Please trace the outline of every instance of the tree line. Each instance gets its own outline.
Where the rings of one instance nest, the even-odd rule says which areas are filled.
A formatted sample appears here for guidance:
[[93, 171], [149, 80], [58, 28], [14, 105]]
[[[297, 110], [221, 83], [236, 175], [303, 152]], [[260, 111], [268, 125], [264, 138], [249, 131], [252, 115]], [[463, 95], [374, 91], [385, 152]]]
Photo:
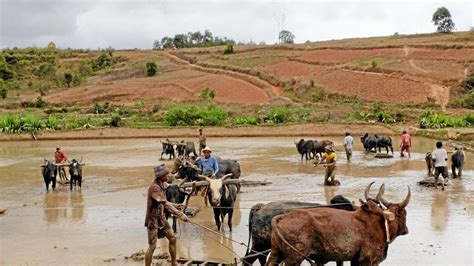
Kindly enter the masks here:
[[182, 48], [205, 47], [217, 46], [222, 45], [231, 44], [235, 44], [235, 41], [229, 38], [225, 37], [214, 36], [210, 30], [205, 30], [203, 34], [201, 31], [191, 32], [186, 33], [188, 34], [176, 34], [174, 37], [168, 36], [163, 37], [161, 40], [155, 40], [153, 44], [153, 49], [166, 49], [173, 48], [178, 49]]

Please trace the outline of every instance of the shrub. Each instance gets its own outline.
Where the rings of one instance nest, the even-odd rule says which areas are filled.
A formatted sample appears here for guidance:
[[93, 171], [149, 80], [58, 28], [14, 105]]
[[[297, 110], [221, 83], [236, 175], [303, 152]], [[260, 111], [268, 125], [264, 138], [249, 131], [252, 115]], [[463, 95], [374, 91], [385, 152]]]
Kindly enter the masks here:
[[4, 83], [3, 79], [0, 79], [0, 96], [3, 100], [4, 99], [7, 97], [8, 91]]
[[253, 116], [249, 116], [251, 117], [238, 117], [233, 120], [233, 124], [236, 125], [257, 125], [258, 123], [258, 118]]
[[233, 46], [232, 44], [227, 44], [227, 45], [224, 51], [224, 54], [232, 54], [234, 53]]
[[21, 120], [19, 116], [8, 113], [0, 119], [0, 130], [5, 133], [10, 134], [14, 134], [23, 132], [23, 129], [24, 121]]
[[269, 117], [269, 121], [276, 124], [285, 123], [294, 121], [291, 110], [290, 108], [283, 106], [276, 106], [271, 108], [268, 115]]
[[92, 112], [96, 114], [105, 114], [109, 112], [110, 106], [109, 102], [104, 102], [103, 104], [96, 102], [92, 108]]
[[112, 66], [115, 61], [113, 57], [111, 52], [107, 52], [109, 53], [104, 53], [102, 54], [98, 57], [90, 62], [92, 70], [94, 71], [98, 71], [104, 69], [104, 68]]
[[470, 91], [470, 90], [474, 89], [474, 73], [470, 73], [470, 74], [466, 79], [464, 82], [464, 88]]
[[58, 130], [60, 129], [59, 122], [57, 117], [53, 115], [48, 115], [47, 119], [45, 121], [45, 126], [47, 129], [54, 130]]
[[156, 74], [157, 70], [157, 66], [155, 62], [147, 62], [146, 65], [146, 72], [147, 76], [154, 76]]
[[194, 125], [207, 126], [215, 126], [224, 124], [229, 114], [220, 107], [215, 106], [199, 107], [199, 108], [193, 105], [175, 105], [168, 110], [164, 115], [164, 121], [166, 125], [171, 126], [190, 126]]
[[207, 100], [205, 99], [210, 99], [212, 100], [215, 96], [215, 91], [209, 88], [206, 88], [201, 91], [201, 98]]
[[56, 68], [53, 64], [49, 63], [45, 63], [41, 64], [36, 72], [36, 75], [41, 78], [53, 80], [56, 78]]
[[448, 127], [466, 127], [471, 126], [470, 120], [472, 120], [472, 116], [468, 115], [464, 117], [449, 117], [444, 114], [435, 112], [431, 110], [428, 110], [423, 113], [420, 119], [420, 124], [424, 124], [427, 128], [431, 128], [436, 129]]
[[373, 60], [371, 62], [371, 66], [372, 68], [376, 68], [378, 64], [377, 65], [377, 61]]
[[119, 114], [115, 113], [113, 114], [112, 114], [110, 122], [110, 126], [114, 127], [118, 127], [122, 124], [121, 120], [121, 116]]
[[314, 102], [319, 102], [325, 100], [327, 97], [325, 90], [321, 88], [316, 88], [310, 95], [311, 101]]
[[69, 88], [73, 80], [73, 78], [72, 74], [68, 72], [69, 73], [64, 73], [64, 85]]

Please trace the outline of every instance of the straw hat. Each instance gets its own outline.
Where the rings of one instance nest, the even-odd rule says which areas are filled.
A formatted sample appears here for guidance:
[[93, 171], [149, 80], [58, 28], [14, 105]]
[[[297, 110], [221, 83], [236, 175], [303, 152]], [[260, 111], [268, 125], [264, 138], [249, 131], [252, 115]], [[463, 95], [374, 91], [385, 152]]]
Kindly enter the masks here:
[[207, 146], [201, 150], [203, 151], [201, 152], [207, 151], [212, 152], [212, 150]]

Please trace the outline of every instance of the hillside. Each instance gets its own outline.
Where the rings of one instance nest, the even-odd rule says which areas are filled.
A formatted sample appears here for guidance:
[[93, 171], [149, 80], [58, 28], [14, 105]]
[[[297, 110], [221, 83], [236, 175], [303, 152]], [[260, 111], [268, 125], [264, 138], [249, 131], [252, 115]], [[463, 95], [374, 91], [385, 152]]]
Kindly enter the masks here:
[[[289, 106], [310, 108], [319, 121], [348, 117], [356, 111], [367, 110], [375, 102], [386, 106], [395, 105], [405, 110], [406, 121], [412, 120], [427, 107], [455, 113], [471, 113], [469, 110], [452, 108], [460, 105], [458, 95], [462, 95], [461, 84], [474, 70], [474, 32], [461, 32], [452, 34], [432, 34], [351, 39], [288, 45], [252, 46], [234, 46], [234, 53], [225, 55], [223, 46], [215, 47], [157, 51], [153, 50], [101, 51], [67, 50], [25, 52], [19, 59], [14, 50], [4, 50], [3, 54], [14, 71], [16, 84], [9, 90], [8, 97], [0, 102], [1, 108], [20, 111], [23, 107], [31, 107], [39, 94], [47, 104], [74, 106], [80, 109], [89, 107], [98, 102], [121, 106], [132, 106], [149, 109], [158, 104], [161, 108], [182, 102], [210, 103], [202, 97], [204, 88], [216, 93], [209, 101], [236, 113], [255, 113], [253, 106], [271, 106], [284, 104]], [[145, 76], [145, 63], [154, 61], [158, 66], [157, 74], [151, 77]], [[320, 118], [328, 107], [332, 108], [332, 113]]]

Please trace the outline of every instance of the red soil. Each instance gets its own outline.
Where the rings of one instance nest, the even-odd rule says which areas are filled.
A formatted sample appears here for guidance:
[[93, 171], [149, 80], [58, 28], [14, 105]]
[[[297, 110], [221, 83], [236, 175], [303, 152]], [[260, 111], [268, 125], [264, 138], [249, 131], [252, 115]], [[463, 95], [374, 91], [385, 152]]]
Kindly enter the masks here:
[[424, 77], [429, 78], [436, 81], [453, 80], [458, 80], [464, 78], [464, 66], [458, 63], [451, 61], [427, 60], [411, 60], [413, 61], [403, 60], [405, 61], [394, 62], [385, 64], [380, 67], [382, 68], [392, 70], [400, 71], [411, 75]]
[[375, 73], [359, 73], [343, 70], [335, 70], [321, 75], [317, 75], [313, 78], [317, 84], [323, 86], [328, 92], [354, 96], [367, 100], [373, 101], [375, 100], [390, 103], [411, 102], [413, 103], [426, 102], [427, 96], [431, 96], [432, 91], [430, 86], [422, 83], [398, 79]]
[[413, 59], [444, 60], [467, 61], [474, 61], [474, 49], [447, 49], [443, 50], [437, 49], [416, 49], [410, 48], [410, 53], [408, 57]]
[[368, 57], [382, 56], [401, 57], [404, 55], [403, 50], [398, 48], [391, 49], [382, 49], [360, 50], [345, 50], [329, 49], [317, 50], [309, 52], [298, 58], [308, 61], [312, 62], [331, 63], [346, 63], [351, 61]]
[[176, 82], [190, 88], [194, 92], [199, 95], [200, 92], [205, 88], [209, 88], [215, 91], [215, 96], [214, 101], [221, 103], [251, 104], [269, 103], [270, 99], [265, 90], [242, 80], [223, 75], [211, 74], [204, 74], [201, 76]]
[[154, 82], [152, 79], [141, 78], [137, 79], [123, 80], [119, 82], [100, 83], [73, 88], [66, 91], [62, 91], [58, 93], [46, 96], [45, 100], [52, 103], [66, 103], [89, 104], [99, 101], [103, 101], [105, 100], [117, 103], [126, 104], [132, 104], [137, 101], [144, 99], [148, 100], [153, 99], [162, 99], [170, 102], [187, 100], [192, 96], [191, 92], [177, 84], [167, 83], [162, 84]]
[[198, 73], [188, 78], [178, 77], [164, 81], [158, 77], [150, 78], [141, 78], [129, 79], [104, 83], [98, 82], [98, 83], [74, 88], [46, 96], [45, 100], [52, 103], [64, 103], [90, 104], [94, 102], [106, 100], [122, 104], [132, 104], [139, 100], [160, 99], [169, 102], [178, 102], [188, 100], [197, 99], [204, 88], [209, 88], [215, 90], [216, 94], [214, 101], [221, 103], [252, 104], [266, 103], [269, 102], [269, 98], [263, 89], [238, 79], [233, 78], [222, 75], [209, 74], [196, 72]]
[[310, 75], [315, 72], [326, 72], [328, 68], [323, 66], [319, 66], [293, 61], [287, 61], [262, 67], [258, 68], [261, 70], [272, 74], [278, 78], [278, 79], [283, 81], [287, 81], [293, 78], [298, 79], [304, 78]]

